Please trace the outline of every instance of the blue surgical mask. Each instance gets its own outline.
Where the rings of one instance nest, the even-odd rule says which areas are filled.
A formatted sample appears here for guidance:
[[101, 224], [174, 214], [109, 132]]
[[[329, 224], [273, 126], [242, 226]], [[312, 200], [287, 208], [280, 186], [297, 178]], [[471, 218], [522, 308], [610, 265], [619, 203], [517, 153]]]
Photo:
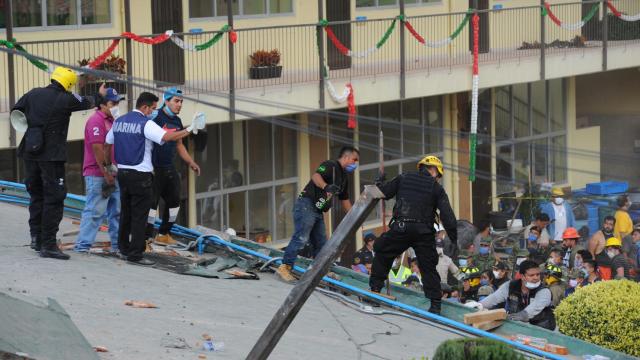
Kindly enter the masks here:
[[479, 301], [480, 301], [484, 300], [487, 296], [479, 296]]
[[358, 166], [358, 164], [356, 163], [351, 164], [347, 165], [345, 169], [347, 173], [352, 173]]
[[155, 118], [158, 114], [158, 110], [156, 109], [154, 110], [153, 111], [153, 112], [148, 115], [146, 115], [146, 116], [148, 120], [152, 120], [155, 119]]
[[459, 259], [459, 265], [462, 267], [466, 267], [468, 263], [467, 264], [467, 259]]
[[531, 242], [537, 242], [537, 238], [536, 235], [532, 234], [531, 233], [528, 237], [528, 241]]
[[481, 279], [480, 282], [481, 286], [485, 286], [489, 284], [489, 283], [488, 279]]
[[167, 115], [171, 116], [175, 116], [175, 115], [168, 106], [163, 106], [162, 109], [164, 110]]
[[482, 245], [479, 249], [479, 254], [484, 255], [485, 255], [489, 254], [490, 250], [488, 247], [484, 247]]

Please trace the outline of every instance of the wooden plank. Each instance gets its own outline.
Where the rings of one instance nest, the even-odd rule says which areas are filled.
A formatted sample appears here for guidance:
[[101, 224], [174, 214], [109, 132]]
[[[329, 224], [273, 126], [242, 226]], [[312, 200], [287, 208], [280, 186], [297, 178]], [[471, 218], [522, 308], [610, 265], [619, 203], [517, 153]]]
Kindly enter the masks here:
[[494, 329], [502, 325], [504, 321], [500, 320], [492, 320], [494, 321], [490, 321], [475, 323], [474, 322], [473, 327], [486, 331]]
[[507, 316], [505, 309], [496, 309], [494, 310], [483, 311], [472, 313], [468, 313], [464, 315], [464, 324], [471, 324], [484, 322], [496, 320], [505, 320]]

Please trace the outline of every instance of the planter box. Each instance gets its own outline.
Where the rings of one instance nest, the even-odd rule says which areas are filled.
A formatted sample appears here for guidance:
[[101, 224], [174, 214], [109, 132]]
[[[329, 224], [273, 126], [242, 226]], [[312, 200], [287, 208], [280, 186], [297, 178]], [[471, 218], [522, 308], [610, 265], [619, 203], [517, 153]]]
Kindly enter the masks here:
[[[93, 81], [87, 83], [84, 87], [80, 89], [80, 96], [86, 96], [93, 95], [97, 93], [103, 81]], [[121, 95], [125, 95], [127, 91], [127, 84], [118, 82], [104, 81], [106, 88], [113, 88]]]
[[277, 78], [281, 77], [282, 70], [282, 66], [266, 66], [262, 67], [250, 67], [249, 79], [258, 79]]

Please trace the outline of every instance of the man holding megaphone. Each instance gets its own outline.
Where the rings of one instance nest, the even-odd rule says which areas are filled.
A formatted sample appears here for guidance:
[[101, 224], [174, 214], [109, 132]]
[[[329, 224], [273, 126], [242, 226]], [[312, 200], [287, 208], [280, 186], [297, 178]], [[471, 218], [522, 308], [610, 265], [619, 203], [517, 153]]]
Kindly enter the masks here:
[[67, 260], [69, 256], [58, 249], [56, 237], [63, 214], [64, 202], [66, 197], [65, 164], [67, 157], [66, 142], [71, 113], [76, 111], [92, 109], [99, 102], [98, 99], [106, 94], [104, 83], [95, 96], [82, 97], [71, 92], [77, 81], [77, 74], [69, 68], [57, 67], [51, 75], [51, 83], [46, 87], [33, 89], [21, 97], [12, 109], [11, 120], [17, 131], [26, 131], [18, 148], [18, 156], [23, 158], [25, 169], [25, 184], [30, 197], [29, 214], [29, 223], [31, 239], [31, 247], [45, 257]]

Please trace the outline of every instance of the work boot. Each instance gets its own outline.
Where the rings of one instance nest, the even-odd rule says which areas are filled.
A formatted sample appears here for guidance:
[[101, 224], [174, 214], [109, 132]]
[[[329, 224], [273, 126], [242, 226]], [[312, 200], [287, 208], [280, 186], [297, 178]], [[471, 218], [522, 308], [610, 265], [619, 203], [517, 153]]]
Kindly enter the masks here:
[[276, 271], [282, 280], [288, 283], [294, 282], [296, 279], [293, 275], [291, 271], [291, 266], [286, 264], [281, 264]]
[[41, 250], [41, 246], [38, 242], [37, 236], [31, 236], [31, 239], [30, 248], [38, 252]]
[[156, 262], [152, 260], [144, 258], [140, 258], [142, 259], [131, 260], [133, 259], [127, 259], [128, 263], [136, 265], [147, 266], [151, 266], [155, 264]]
[[67, 260], [71, 257], [70, 256], [64, 253], [56, 247], [55, 248], [47, 249], [41, 249], [40, 252], [40, 257], [47, 258], [51, 258], [63, 260]]
[[175, 239], [172, 238], [170, 234], [158, 234], [155, 239], [154, 243], [158, 245], [165, 246], [170, 245], [174, 245], [178, 243]]
[[441, 298], [433, 298], [431, 299], [430, 300], [430, 307], [428, 310], [428, 312], [438, 315], [442, 314], [441, 313], [441, 308], [442, 302]]

